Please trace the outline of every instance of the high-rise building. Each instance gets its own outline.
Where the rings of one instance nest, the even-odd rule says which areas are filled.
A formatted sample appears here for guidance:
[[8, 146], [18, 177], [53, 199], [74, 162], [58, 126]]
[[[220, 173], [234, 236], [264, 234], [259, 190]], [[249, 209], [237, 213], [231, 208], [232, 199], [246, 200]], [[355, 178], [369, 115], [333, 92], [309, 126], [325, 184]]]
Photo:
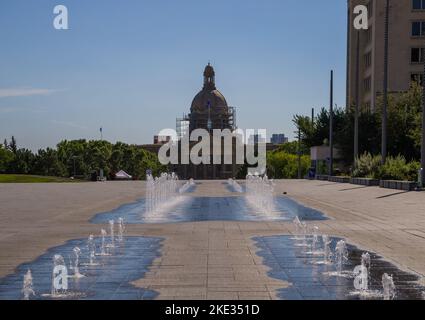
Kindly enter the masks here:
[[[384, 79], [384, 63], [386, 0], [348, 0], [347, 83], [347, 107], [355, 105], [358, 87], [359, 104], [361, 108], [375, 110], [377, 98], [383, 93]], [[389, 37], [388, 92], [393, 93], [404, 92], [408, 90], [412, 82], [415, 81], [421, 84], [423, 71], [425, 36], [425, 0], [390, 0], [389, 19]], [[369, 30], [356, 30], [353, 23], [354, 17], [354, 8], [358, 5], [364, 5], [368, 8], [369, 20]]]
[[185, 135], [189, 134], [189, 128], [190, 122], [188, 117], [184, 115], [182, 118], [177, 118], [176, 121], [176, 128], [177, 140], [180, 141]]
[[286, 134], [280, 133], [282, 134], [272, 134], [271, 139], [271, 144], [283, 144], [288, 142], [288, 138], [284, 135]]

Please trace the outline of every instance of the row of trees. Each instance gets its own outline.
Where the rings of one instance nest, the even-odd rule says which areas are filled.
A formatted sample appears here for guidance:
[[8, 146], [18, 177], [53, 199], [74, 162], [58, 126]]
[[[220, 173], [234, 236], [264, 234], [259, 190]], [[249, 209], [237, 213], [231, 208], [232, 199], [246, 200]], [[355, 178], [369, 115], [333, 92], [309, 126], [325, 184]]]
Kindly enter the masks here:
[[99, 173], [102, 169], [106, 177], [113, 178], [116, 172], [123, 170], [130, 174], [136, 179], [145, 179], [146, 169], [151, 169], [155, 175], [166, 169], [159, 162], [155, 154], [151, 153], [136, 146], [118, 142], [112, 145], [110, 142], [97, 140], [87, 141], [83, 139], [70, 141], [65, 140], [60, 142], [55, 149], [51, 148], [41, 149], [36, 153], [24, 148], [18, 148], [16, 140], [13, 136], [10, 141], [5, 140], [0, 147], [0, 173], [29, 174], [64, 177], [77, 176], [77, 177], [88, 178], [95, 172]]
[[[422, 109], [421, 104], [422, 90], [420, 86], [414, 83], [407, 93], [389, 95], [388, 102], [388, 125], [387, 129], [388, 137], [388, 154], [395, 157], [402, 154], [409, 162], [420, 159], [421, 128], [421, 121]], [[371, 112], [367, 110], [362, 110], [359, 115], [359, 155], [367, 152], [373, 155], [378, 155], [381, 151], [381, 112], [383, 101], [382, 96], [377, 102], [377, 108], [376, 112]], [[334, 112], [334, 139], [335, 147], [341, 151], [342, 161], [346, 168], [352, 165], [354, 160], [354, 110], [336, 109]], [[293, 121], [301, 133], [301, 141], [304, 151], [308, 150], [310, 147], [328, 144], [329, 132], [329, 111], [323, 108], [313, 122], [310, 117], [299, 115], [294, 116]]]
[[276, 150], [267, 153], [267, 172], [270, 177], [277, 179], [296, 179], [298, 176], [298, 168], [300, 164], [301, 176], [305, 176], [310, 168], [311, 164], [310, 156], [306, 153], [309, 151], [305, 149], [301, 150], [302, 155], [298, 158], [298, 142], [291, 142], [283, 145]]

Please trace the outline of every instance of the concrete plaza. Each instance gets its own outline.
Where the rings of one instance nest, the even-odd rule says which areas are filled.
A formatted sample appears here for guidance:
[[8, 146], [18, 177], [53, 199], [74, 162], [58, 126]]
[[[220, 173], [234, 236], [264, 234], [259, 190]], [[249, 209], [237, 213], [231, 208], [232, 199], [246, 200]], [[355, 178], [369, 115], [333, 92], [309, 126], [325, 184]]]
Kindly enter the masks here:
[[[289, 222], [231, 222], [210, 221], [168, 224], [127, 225], [126, 235], [164, 237], [161, 256], [157, 258], [144, 278], [134, 282], [136, 286], [145, 287], [159, 293], [158, 299], [275, 299], [277, 289], [287, 286], [286, 282], [269, 277], [267, 267], [256, 253], [258, 249], [252, 240], [254, 236], [285, 235], [293, 233], [293, 225]], [[319, 210], [328, 216], [330, 220], [309, 222], [320, 227], [321, 231], [333, 236], [341, 236], [361, 248], [375, 252], [404, 270], [416, 273], [422, 277], [425, 273], [425, 193], [406, 192], [318, 181], [294, 180], [281, 180], [276, 182], [275, 194], [286, 192], [288, 196], [303, 204]], [[90, 234], [98, 235], [101, 226], [88, 222], [96, 213], [111, 210], [122, 204], [134, 201], [144, 196], [144, 182], [107, 182], [101, 183], [58, 184], [0, 184], [0, 277], [12, 273], [19, 264], [33, 260], [51, 247], [59, 245], [70, 239], [85, 238]], [[242, 195], [229, 192], [222, 181], [201, 181], [192, 196], [217, 197]]]

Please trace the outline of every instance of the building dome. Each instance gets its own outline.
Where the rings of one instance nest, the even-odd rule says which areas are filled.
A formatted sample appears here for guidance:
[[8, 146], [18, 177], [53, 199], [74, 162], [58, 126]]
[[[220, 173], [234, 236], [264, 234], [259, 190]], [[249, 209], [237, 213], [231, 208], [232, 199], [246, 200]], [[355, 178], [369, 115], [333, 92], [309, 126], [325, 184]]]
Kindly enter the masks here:
[[208, 111], [208, 107], [212, 110], [218, 111], [221, 109], [227, 109], [228, 106], [225, 98], [220, 91], [216, 89], [214, 90], [206, 90], [204, 89], [198, 93], [194, 98], [191, 105], [191, 112], [199, 112]]
[[205, 68], [204, 73], [204, 77], [213, 77], [215, 76], [215, 72], [213, 67], [212, 67], [209, 62], [208, 64]]
[[204, 81], [203, 89], [195, 96], [192, 102], [189, 118], [190, 122], [190, 132], [195, 129], [201, 128], [210, 130], [213, 129], [223, 129], [232, 128], [233, 121], [230, 114], [228, 105], [226, 100], [222, 93], [215, 87], [215, 72], [213, 67], [208, 63], [203, 73]]

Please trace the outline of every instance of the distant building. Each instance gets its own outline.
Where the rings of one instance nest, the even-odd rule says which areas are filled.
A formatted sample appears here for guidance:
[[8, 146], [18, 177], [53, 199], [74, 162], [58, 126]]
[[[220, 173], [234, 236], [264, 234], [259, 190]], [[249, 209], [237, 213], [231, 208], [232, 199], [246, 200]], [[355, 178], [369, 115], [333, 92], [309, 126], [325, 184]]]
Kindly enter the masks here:
[[177, 118], [176, 121], [176, 126], [177, 140], [180, 141], [185, 135], [189, 134], [189, 128], [190, 122], [188, 117], [184, 115], [182, 118]]
[[271, 144], [283, 144], [288, 142], [288, 138], [284, 135], [286, 134], [272, 134], [271, 139]]
[[213, 67], [208, 63], [203, 73], [204, 79], [203, 89], [195, 96], [191, 104], [190, 113], [188, 117], [189, 121], [189, 128], [190, 132], [196, 129], [204, 129], [211, 131], [214, 129], [228, 129], [233, 130], [236, 128], [235, 117], [235, 109], [229, 106], [223, 94], [216, 88], [215, 81], [215, 72]]
[[[189, 115], [176, 119], [177, 140], [181, 141], [184, 136], [189, 135], [196, 129], [204, 129], [212, 133], [214, 129], [227, 129], [232, 131], [236, 129], [236, 123], [235, 108], [229, 106], [223, 94], [216, 88], [215, 79], [215, 69], [208, 63], [204, 70], [203, 77], [203, 87], [201, 91], [196, 94], [191, 104]], [[232, 147], [232, 155], [222, 154], [221, 164], [213, 164], [212, 153], [211, 153], [210, 164], [202, 164], [198, 165], [190, 164], [183, 164], [173, 165], [171, 169], [177, 173], [180, 178], [185, 179], [191, 178], [198, 179], [228, 179], [236, 176], [239, 167], [236, 163], [236, 140], [234, 137]], [[232, 164], [225, 164], [224, 159], [230, 156], [232, 157]], [[190, 142], [191, 149], [195, 142]], [[182, 146], [179, 142], [179, 150]], [[211, 138], [211, 148], [213, 147]]]
[[155, 135], [153, 141], [154, 139], [153, 144], [157, 145], [160, 144], [165, 144], [171, 141], [172, 139], [172, 137], [170, 136], [161, 136]]
[[[360, 107], [374, 111], [376, 107], [376, 99], [383, 93], [384, 61], [384, 41], [386, 0], [348, 0], [348, 19], [347, 72], [347, 108], [356, 103], [357, 84], [359, 92], [359, 103]], [[413, 80], [421, 84], [423, 80], [423, 65], [425, 54], [424, 46], [425, 36], [425, 0], [390, 0], [389, 27], [389, 41], [388, 92], [407, 92]], [[369, 16], [369, 30], [356, 30], [353, 25], [354, 15], [353, 10], [356, 5], [367, 5]], [[359, 78], [357, 83], [357, 65]]]

